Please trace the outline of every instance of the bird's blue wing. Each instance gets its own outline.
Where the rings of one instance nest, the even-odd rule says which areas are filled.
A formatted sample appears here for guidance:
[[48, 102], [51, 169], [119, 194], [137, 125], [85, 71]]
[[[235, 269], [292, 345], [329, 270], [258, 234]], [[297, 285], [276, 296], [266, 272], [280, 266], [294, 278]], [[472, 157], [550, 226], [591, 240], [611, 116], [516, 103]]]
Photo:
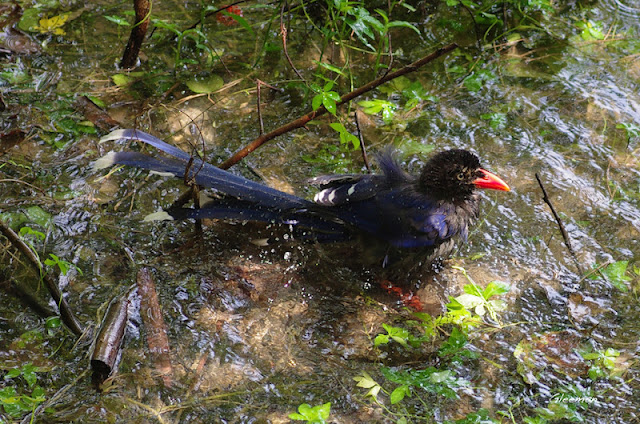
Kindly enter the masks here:
[[466, 222], [451, 221], [452, 210], [449, 206], [432, 200], [423, 195], [404, 187], [395, 187], [381, 192], [377, 192], [375, 196], [363, 201], [336, 207], [338, 211], [337, 215], [346, 222], [360, 229], [387, 240], [391, 244], [397, 247], [424, 247], [435, 246], [457, 235], [466, 235]]
[[387, 186], [387, 182], [383, 175], [359, 175], [345, 174], [343, 175], [332, 175], [316, 177], [308, 181], [312, 184], [319, 185], [321, 189], [314, 197], [314, 202], [324, 206], [334, 206], [343, 205], [349, 203], [360, 202], [373, 197]]

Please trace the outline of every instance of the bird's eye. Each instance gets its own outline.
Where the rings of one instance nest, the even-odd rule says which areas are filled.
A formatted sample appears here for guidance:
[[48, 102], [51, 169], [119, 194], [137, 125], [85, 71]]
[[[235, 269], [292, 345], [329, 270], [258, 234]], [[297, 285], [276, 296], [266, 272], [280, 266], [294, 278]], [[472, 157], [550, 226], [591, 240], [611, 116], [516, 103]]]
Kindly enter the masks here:
[[461, 181], [465, 179], [465, 173], [463, 172], [461, 172], [457, 174], [456, 177], [459, 181]]

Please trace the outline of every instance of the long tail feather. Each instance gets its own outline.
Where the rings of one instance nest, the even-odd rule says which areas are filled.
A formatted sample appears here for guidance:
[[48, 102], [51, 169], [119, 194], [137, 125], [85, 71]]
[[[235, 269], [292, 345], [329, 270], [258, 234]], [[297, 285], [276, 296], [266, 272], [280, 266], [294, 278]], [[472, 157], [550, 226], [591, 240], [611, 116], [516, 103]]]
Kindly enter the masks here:
[[174, 157], [176, 159], [156, 158], [135, 152], [112, 152], [101, 158], [94, 163], [94, 170], [102, 169], [116, 164], [120, 164], [142, 168], [163, 174], [169, 174], [181, 178], [189, 171], [188, 177], [195, 179], [197, 184], [207, 187], [237, 198], [258, 203], [266, 207], [271, 207], [281, 209], [307, 207], [314, 204], [301, 198], [233, 174], [196, 158], [192, 158], [189, 154], [147, 133], [138, 130], [129, 129], [114, 131], [101, 139], [101, 142], [115, 140], [138, 140], [150, 145]]

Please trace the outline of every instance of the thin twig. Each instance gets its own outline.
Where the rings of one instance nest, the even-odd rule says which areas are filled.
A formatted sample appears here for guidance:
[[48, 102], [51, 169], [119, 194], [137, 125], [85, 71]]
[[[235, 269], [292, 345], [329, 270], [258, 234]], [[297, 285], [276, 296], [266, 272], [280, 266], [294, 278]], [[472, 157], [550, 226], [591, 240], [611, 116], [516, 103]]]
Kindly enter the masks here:
[[63, 297], [57, 285], [50, 274], [44, 273], [42, 269], [42, 265], [39, 259], [36, 255], [22, 240], [12, 229], [7, 226], [4, 222], [0, 221], [0, 231], [29, 261], [38, 275], [42, 275], [42, 278], [50, 293], [60, 310], [61, 319], [65, 324], [76, 336], [80, 336], [83, 332], [83, 330], [66, 301]]
[[258, 79], [257, 79], [256, 83], [257, 89], [257, 112], [259, 123], [259, 127], [260, 129], [259, 134], [262, 135], [264, 134], [264, 125], [262, 117], [261, 108], [261, 87], [262, 81]]
[[280, 16], [280, 28], [284, 53], [287, 60], [290, 66], [301, 81], [305, 81], [304, 77], [300, 73], [296, 68], [291, 59], [288, 53], [287, 44], [287, 34], [288, 32], [283, 19], [285, 7], [287, 3], [285, 0], [282, 5]]
[[[391, 32], [387, 30], [388, 55], [389, 53], [389, 63], [387, 64], [387, 68], [385, 72], [384, 71], [385, 76], [392, 68], [394, 62], [394, 58], [392, 46], [392, 41]], [[391, 16], [392, 9], [391, 4], [391, 0], [388, 0], [387, 4], [388, 10], [388, 16]]]
[[360, 128], [357, 110], [355, 113], [354, 111], [354, 118], [359, 139], [364, 164], [369, 174], [370, 172], [371, 174], [371, 169], [369, 161], [363, 136]]
[[260, 131], [260, 135], [264, 135], [264, 125], [262, 117], [261, 108], [261, 87], [264, 86], [276, 91], [283, 91], [259, 79], [256, 79], [257, 91], [257, 111], [259, 123]]
[[477, 45], [479, 49], [481, 46], [481, 39], [479, 29], [475, 19], [475, 17], [472, 11], [465, 5], [461, 3], [460, 6], [466, 10], [469, 14], [473, 23], [475, 32], [476, 33]]
[[542, 191], [543, 195], [543, 200], [549, 207], [558, 225], [565, 244], [568, 250], [575, 262], [580, 274], [584, 273], [580, 264], [578, 260], [575, 252], [572, 246], [570, 238], [568, 234], [560, 217], [555, 210], [555, 209], [549, 198], [545, 188], [537, 172], [535, 176]]
[[[266, 134], [261, 135], [221, 164], [219, 168], [227, 169], [235, 164], [266, 142], [295, 129], [303, 127], [310, 121], [328, 112], [324, 106], [320, 106], [317, 110], [310, 112], [305, 115]], [[340, 100], [336, 105], [341, 105], [350, 101], [355, 98], [376, 88], [382, 84], [398, 77], [415, 71], [430, 62], [457, 48], [458, 44], [452, 43], [437, 50], [429, 55], [422, 58], [394, 72], [387, 74], [360, 87], [353, 91], [342, 96]]]

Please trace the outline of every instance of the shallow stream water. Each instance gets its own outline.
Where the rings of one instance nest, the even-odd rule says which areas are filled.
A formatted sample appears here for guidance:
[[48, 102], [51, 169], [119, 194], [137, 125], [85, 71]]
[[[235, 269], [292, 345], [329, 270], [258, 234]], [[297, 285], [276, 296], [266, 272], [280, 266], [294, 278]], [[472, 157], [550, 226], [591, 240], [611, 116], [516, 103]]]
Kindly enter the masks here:
[[[439, 100], [423, 100], [408, 109], [402, 96], [379, 88], [366, 98], [388, 100], [397, 106], [391, 118], [360, 113], [361, 129], [371, 153], [392, 142], [406, 151], [465, 147], [479, 154], [483, 165], [511, 184], [511, 193], [483, 192], [482, 218], [439, 273], [411, 274], [408, 285], [433, 317], [446, 312], [446, 305], [468, 282], [459, 266], [482, 288], [496, 279], [511, 286], [498, 320], [473, 331], [468, 344], [477, 358], [449, 366], [464, 381], [453, 400], [418, 388], [401, 403], [391, 404], [389, 394], [397, 385], [384, 378], [383, 370], [421, 369], [441, 363], [435, 346], [373, 345], [384, 324], [410, 328], [413, 310], [379, 286], [379, 267], [360, 264], [361, 249], [352, 245], [317, 245], [293, 241], [264, 248], [251, 241], [287, 231], [248, 223], [206, 223], [203, 234], [196, 233], [192, 223], [145, 223], [143, 217], [170, 205], [184, 190], [183, 182], [128, 169], [110, 174], [93, 172], [90, 164], [110, 150], [129, 149], [127, 144], [97, 142], [109, 130], [97, 129], [79, 110], [76, 99], [83, 94], [97, 100], [123, 128], [139, 127], [187, 150], [201, 133], [209, 161], [216, 164], [258, 136], [255, 79], [261, 79], [279, 90], [262, 89], [262, 120], [269, 131], [308, 112], [312, 103], [290, 82], [297, 79], [278, 46], [279, 6], [260, 1], [241, 6], [251, 30], [208, 20], [203, 30], [213, 53], [209, 59], [187, 36], [179, 54], [184, 63], [176, 67], [177, 40], [160, 27], [142, 50], [140, 71], [128, 85], [119, 85], [117, 64], [130, 29], [104, 17], [125, 16], [127, 5], [65, 3], [61, 9], [38, 9], [39, 16], [71, 13], [63, 35], [45, 31], [26, 32], [28, 39], [41, 47], [39, 52], [10, 51], [0, 57], [0, 87], [4, 108], [0, 112], [0, 216], [16, 230], [25, 226], [43, 233], [44, 239], [28, 238], [47, 258], [50, 252], [76, 266], [57, 280], [74, 312], [88, 331], [78, 342], [64, 328], [50, 328], [10, 287], [26, 279], [41, 299], [47, 299], [35, 273], [27, 273], [3, 238], [0, 302], [0, 369], [5, 375], [32, 362], [45, 396], [35, 422], [184, 422], [283, 423], [302, 404], [318, 405], [331, 402], [330, 423], [443, 422], [485, 409], [496, 422], [638, 422], [639, 276], [633, 265], [639, 256], [640, 206], [640, 43], [638, 39], [640, 9], [630, 1], [603, 0], [557, 6], [546, 12], [531, 12], [531, 20], [493, 42], [477, 30], [457, 32], [455, 24], [469, 24], [466, 12], [434, 2], [416, 2], [416, 13], [399, 8], [397, 17], [419, 27], [420, 35], [402, 26], [392, 31], [394, 66], [405, 65], [452, 41], [461, 48], [406, 77]], [[341, 146], [326, 117], [269, 142], [233, 168], [234, 172], [304, 196], [313, 195], [305, 180], [320, 173], [363, 172], [360, 153]], [[110, 301], [130, 293], [131, 315], [117, 372], [99, 392], [93, 387], [89, 370], [89, 347]], [[139, 293], [132, 290], [140, 267], [151, 268], [168, 334], [172, 373], [160, 376], [139, 309]], [[298, 68], [310, 78], [316, 61], [331, 56], [336, 67], [345, 61], [339, 52], [322, 51], [322, 40], [304, 18], [295, 14], [289, 33], [289, 54]], [[160, 2], [152, 14], [183, 29], [199, 18], [197, 4]], [[195, 95], [184, 83], [197, 70], [219, 76], [225, 85], [210, 94]], [[371, 56], [353, 51], [354, 88], [376, 77]], [[538, 174], [568, 233], [575, 255], [570, 254], [534, 175]], [[615, 349], [614, 364], [597, 377], [592, 374], [598, 360], [585, 358], [580, 351], [603, 352]], [[376, 404], [353, 379], [368, 373], [383, 389]], [[0, 388], [14, 387], [18, 394], [30, 394], [33, 386], [22, 376], [0, 380]], [[28, 413], [11, 415], [4, 403], [0, 421], [29, 420]], [[415, 172], [425, 159], [409, 154], [402, 161]], [[351, 88], [345, 83], [337, 88], [342, 94]], [[346, 107], [341, 118], [351, 122]]]

